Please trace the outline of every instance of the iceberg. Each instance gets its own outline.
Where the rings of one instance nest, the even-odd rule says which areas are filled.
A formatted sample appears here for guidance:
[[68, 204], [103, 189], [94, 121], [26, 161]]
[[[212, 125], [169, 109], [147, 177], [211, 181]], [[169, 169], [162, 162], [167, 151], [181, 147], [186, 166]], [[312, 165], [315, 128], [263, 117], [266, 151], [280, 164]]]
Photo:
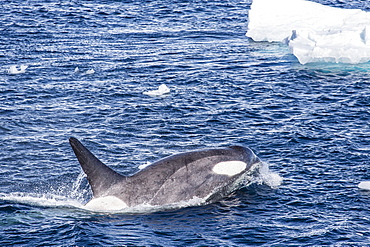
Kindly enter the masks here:
[[253, 0], [249, 14], [248, 32], [245, 35], [255, 41], [282, 42], [288, 45], [292, 54], [296, 56], [299, 62], [302, 64], [318, 62], [347, 63], [356, 64], [370, 61], [370, 13], [359, 9], [343, 9], [322, 5], [318, 3], [302, 0]]

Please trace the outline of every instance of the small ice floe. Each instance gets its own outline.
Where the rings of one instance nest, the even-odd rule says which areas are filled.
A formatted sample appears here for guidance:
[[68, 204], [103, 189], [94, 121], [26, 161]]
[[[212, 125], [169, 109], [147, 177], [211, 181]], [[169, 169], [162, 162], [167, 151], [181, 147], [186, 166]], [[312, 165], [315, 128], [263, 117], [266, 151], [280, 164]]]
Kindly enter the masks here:
[[359, 189], [368, 190], [370, 190], [370, 181], [363, 181], [359, 183], [358, 186]]
[[143, 94], [151, 96], [160, 96], [170, 93], [170, 89], [164, 84], [162, 84], [157, 88], [159, 89], [155, 90], [143, 92]]
[[10, 65], [10, 69], [9, 67], [8, 73], [13, 75], [25, 73], [27, 68], [29, 67], [26, 65], [20, 65], [20, 67], [19, 67], [16, 65], [12, 65], [11, 67]]
[[[89, 75], [96, 73], [95, 72], [95, 70], [94, 69], [90, 69], [88, 70], [84, 73], [82, 74]], [[80, 69], [77, 67], [76, 67], [74, 71], [74, 73], [81, 73]]]
[[90, 75], [95, 73], [95, 70], [94, 69], [90, 69], [85, 72], [86, 75]]

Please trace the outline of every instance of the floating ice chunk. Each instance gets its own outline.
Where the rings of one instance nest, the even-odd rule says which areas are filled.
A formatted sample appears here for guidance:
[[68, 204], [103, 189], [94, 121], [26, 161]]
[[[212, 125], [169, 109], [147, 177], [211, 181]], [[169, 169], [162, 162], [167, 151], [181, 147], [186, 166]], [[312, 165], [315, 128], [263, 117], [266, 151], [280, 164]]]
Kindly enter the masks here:
[[159, 90], [155, 90], [144, 92], [143, 93], [143, 94], [153, 96], [160, 96], [170, 93], [170, 89], [164, 84], [161, 84], [158, 89]]
[[25, 73], [27, 68], [29, 67], [26, 65], [20, 65], [20, 69], [18, 71], [18, 67], [17, 65], [14, 65], [10, 66], [10, 67], [8, 71], [8, 73], [13, 75]]
[[358, 185], [358, 188], [366, 190], [370, 190], [370, 181], [362, 181], [364, 182], [360, 182]]
[[290, 51], [298, 58], [299, 62], [303, 64], [313, 62], [355, 63], [366, 62], [370, 60], [370, 13], [357, 9], [342, 9], [326, 6], [316, 3], [303, 0], [253, 0], [249, 16], [248, 30], [246, 35], [256, 41], [283, 42], [290, 46]]
[[[84, 73], [82, 74], [86, 75], [90, 75], [95, 73], [95, 70], [94, 69], [90, 69], [88, 70]], [[74, 71], [74, 73], [80, 73], [81, 71], [77, 66]]]
[[86, 75], [90, 75], [95, 73], [95, 70], [94, 69], [90, 69], [85, 72]]

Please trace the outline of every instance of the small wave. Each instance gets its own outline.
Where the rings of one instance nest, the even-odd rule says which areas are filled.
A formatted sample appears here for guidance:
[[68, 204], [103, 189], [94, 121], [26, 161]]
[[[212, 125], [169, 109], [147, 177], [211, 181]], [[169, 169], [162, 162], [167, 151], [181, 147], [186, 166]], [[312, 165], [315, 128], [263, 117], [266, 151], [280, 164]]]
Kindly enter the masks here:
[[100, 213], [104, 213], [135, 214], [139, 214], [150, 213], [160, 211], [164, 211], [176, 209], [193, 206], [198, 206], [203, 205], [206, 203], [204, 199], [198, 198], [196, 197], [188, 201], [164, 205], [155, 205], [143, 204], [118, 210], [93, 210], [86, 208], [84, 204], [77, 200], [66, 197], [61, 196], [52, 194], [40, 194], [34, 193], [16, 192], [11, 193], [0, 193], [0, 200], [7, 201], [7, 202], [16, 203], [34, 206], [38, 207], [61, 208], [74, 208], [86, 211], [87, 212]]

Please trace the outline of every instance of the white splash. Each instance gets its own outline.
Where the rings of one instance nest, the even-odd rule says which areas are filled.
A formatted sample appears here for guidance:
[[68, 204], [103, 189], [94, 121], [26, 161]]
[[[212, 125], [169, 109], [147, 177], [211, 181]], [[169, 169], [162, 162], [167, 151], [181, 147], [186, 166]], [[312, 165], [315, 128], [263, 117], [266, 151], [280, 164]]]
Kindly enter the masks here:
[[85, 199], [84, 198], [84, 194], [80, 188], [84, 178], [86, 177], [85, 173], [81, 171], [75, 182], [73, 183], [72, 187], [68, 186], [64, 186], [55, 190], [51, 188], [43, 193], [27, 192], [18, 192], [4, 193], [0, 193], [0, 200], [8, 201], [38, 206], [55, 207], [79, 208], [83, 209]]
[[11, 193], [7, 194], [5, 193], [0, 193], [0, 199], [14, 202], [27, 204], [32, 205], [40, 206], [55, 207], [71, 207], [82, 208], [83, 206], [81, 203], [76, 200], [62, 196], [51, 194], [23, 193], [25, 192], [13, 192], [15, 193]]
[[304, 0], [253, 0], [249, 14], [248, 30], [246, 35], [256, 41], [282, 42], [287, 44], [292, 52], [297, 58], [301, 64], [317, 62], [348, 63], [352, 64], [366, 62], [370, 60], [370, 37], [369, 33], [370, 23], [370, 12], [366, 12], [359, 9], [343, 9], [327, 6], [317, 3]]
[[10, 69], [9, 67], [8, 73], [13, 75], [25, 73], [27, 68], [29, 67], [26, 65], [20, 65], [20, 67], [16, 65], [12, 65], [11, 67], [10, 65]]
[[164, 84], [162, 84], [157, 88], [159, 89], [155, 90], [143, 92], [143, 94], [151, 96], [162, 96], [166, 94], [170, 93], [170, 89]]
[[279, 187], [282, 184], [283, 178], [277, 173], [270, 171], [268, 163], [262, 162], [259, 169], [259, 173], [255, 180], [258, 184], [264, 184], [268, 186], [273, 189], [275, 189]]
[[81, 171], [76, 180], [73, 184], [72, 187], [70, 195], [71, 198], [82, 199], [81, 196], [81, 192], [80, 194], [79, 189], [82, 183], [84, 178], [87, 177], [85, 173], [81, 170]]

